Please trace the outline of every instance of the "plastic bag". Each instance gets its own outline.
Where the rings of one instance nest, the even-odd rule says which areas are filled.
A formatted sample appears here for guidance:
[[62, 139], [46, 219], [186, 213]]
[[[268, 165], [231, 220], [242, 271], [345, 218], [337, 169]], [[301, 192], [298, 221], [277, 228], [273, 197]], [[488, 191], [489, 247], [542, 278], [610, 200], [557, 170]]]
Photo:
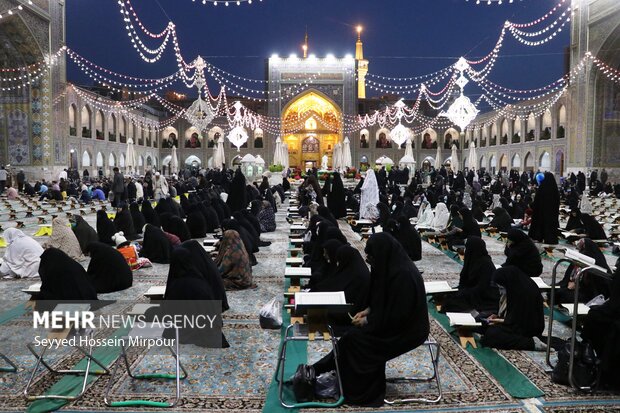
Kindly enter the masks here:
[[296, 401], [300, 403], [311, 402], [314, 398], [316, 378], [313, 366], [304, 364], [299, 364], [292, 381], [293, 383], [293, 390]]
[[315, 394], [316, 398], [321, 399], [333, 399], [338, 400], [340, 397], [340, 391], [337, 377], [335, 371], [331, 371], [322, 374], [316, 378], [315, 388]]
[[607, 301], [603, 294], [599, 295], [590, 300], [586, 305], [589, 307], [599, 306], [603, 304]]
[[266, 329], [279, 329], [282, 325], [281, 308], [281, 304], [279, 300], [275, 297], [271, 300], [260, 309], [259, 316], [259, 320], [261, 328]]

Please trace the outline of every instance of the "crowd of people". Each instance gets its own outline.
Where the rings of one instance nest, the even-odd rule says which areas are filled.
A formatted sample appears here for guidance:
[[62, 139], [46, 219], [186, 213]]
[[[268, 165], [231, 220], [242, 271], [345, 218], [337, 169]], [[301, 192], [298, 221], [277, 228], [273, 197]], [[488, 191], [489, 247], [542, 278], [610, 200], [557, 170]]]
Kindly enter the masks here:
[[[251, 267], [257, 264], [255, 252], [271, 243], [260, 239], [261, 234], [276, 231], [275, 212], [286, 197], [282, 184], [271, 186], [266, 178], [260, 185], [248, 182], [240, 170], [213, 170], [194, 176], [165, 177], [158, 172], [148, 172], [142, 177], [123, 176], [115, 167], [110, 178], [92, 178], [85, 172], [78, 180], [70, 173], [61, 174], [57, 182], [38, 181], [33, 185], [25, 181], [22, 194], [36, 197], [36, 191], [44, 199], [71, 200], [85, 206], [96, 200], [109, 200], [113, 207], [111, 215], [103, 208], [98, 210], [94, 228], [80, 215], [74, 214], [69, 218], [56, 216], [52, 221], [51, 236], [42, 244], [19, 229], [9, 227], [3, 235], [7, 245], [0, 269], [0, 274], [6, 278], [40, 278], [42, 283], [39, 294], [34, 297], [40, 303], [50, 300], [97, 300], [97, 295], [125, 290], [133, 285], [133, 271], [158, 263], [169, 265], [165, 300], [221, 300], [223, 312], [228, 309], [226, 291], [256, 288]], [[209, 234], [219, 237], [216, 256], [212, 258], [198, 241]], [[91, 258], [86, 268], [83, 264], [87, 257]]]
[[[537, 244], [558, 244], [560, 204], [563, 200], [572, 210], [568, 228], [583, 236], [577, 245], [579, 251], [595, 259], [597, 264], [613, 275], [594, 239], [607, 239], [602, 225], [580, 208], [588, 204], [588, 195], [607, 196], [599, 192], [588, 194], [580, 184], [583, 180], [581, 173], [559, 181], [551, 172], [501, 172], [494, 177], [483, 171], [451, 172], [445, 169], [414, 172], [413, 177], [404, 184], [382, 168], [377, 171], [369, 170], [355, 188], [345, 188], [339, 173], [334, 173], [320, 186], [316, 174], [310, 171], [299, 190], [300, 214], [309, 216], [309, 226], [304, 249], [304, 265], [311, 268], [312, 274], [309, 285], [311, 291], [344, 291], [348, 302], [355, 306], [353, 320], [333, 315], [332, 323], [341, 334], [338, 350], [345, 396], [349, 403], [375, 406], [382, 404], [385, 393], [385, 362], [422, 344], [428, 336], [428, 314], [422, 278], [414, 263], [422, 258], [421, 239], [428, 234], [445, 237], [451, 249], [463, 251], [464, 259], [456, 293], [447, 296], [441, 307], [442, 312], [462, 312], [474, 314], [483, 325], [478, 331], [482, 345], [499, 349], [545, 351], [549, 342], [555, 350], [563, 349], [565, 342], [559, 338], [542, 336], [545, 324], [543, 295], [532, 278], [542, 276], [543, 265]], [[619, 298], [610, 280], [581, 278], [580, 302], [586, 302], [601, 294], [606, 304], [592, 308], [585, 322], [584, 332], [609, 328], [620, 335], [620, 328], [612, 318], [620, 316], [615, 303]], [[361, 255], [350, 246], [340, 229], [337, 220], [345, 216], [347, 208], [355, 212], [358, 218], [369, 220], [382, 231], [369, 237], [365, 252], [370, 271], [366, 269]], [[505, 262], [496, 269], [481, 235], [481, 227], [506, 234]], [[557, 287], [557, 300], [568, 303], [573, 301], [574, 277], [578, 269], [573, 264]], [[598, 338], [592, 342], [602, 359], [611, 360], [616, 353], [613, 338], [606, 340]], [[334, 369], [334, 358], [332, 353], [313, 365], [317, 375]], [[620, 363], [616, 357], [611, 366], [605, 366], [607, 384], [618, 383], [611, 373]]]
[[[423, 259], [422, 240], [428, 233], [446, 237], [449, 248], [464, 254], [457, 291], [445, 299], [441, 312], [474, 312], [483, 325], [478, 331], [483, 345], [500, 349], [545, 350], [548, 342], [557, 350], [563, 346], [562, 340], [544, 337], [544, 299], [532, 278], [544, 273], [537, 243], [558, 244], [560, 203], [564, 202], [571, 210], [566, 229], [580, 235], [577, 250], [591, 257], [612, 276], [612, 271], [594, 240], [607, 239], [604, 227], [593, 218], [588, 196], [616, 196], [614, 191], [607, 193], [607, 176], [591, 176], [588, 194], [583, 173], [558, 181], [551, 172], [501, 172], [495, 176], [483, 171], [452, 172], [443, 168], [429, 171], [398, 169], [368, 170], [355, 187], [346, 188], [340, 172], [331, 173], [321, 186], [317, 170], [308, 170], [298, 190], [299, 213], [309, 221], [303, 244], [303, 265], [311, 269], [310, 292], [342, 291], [354, 309], [350, 315], [330, 314], [331, 321], [340, 338], [338, 344], [340, 368], [347, 403], [374, 406], [384, 403], [386, 362], [421, 345], [429, 336], [429, 317], [423, 278], [415, 263]], [[251, 268], [257, 264], [256, 253], [270, 243], [261, 239], [261, 234], [277, 230], [275, 214], [291, 188], [285, 173], [281, 184], [271, 185], [266, 175], [260, 183], [250, 183], [239, 169], [209, 170], [170, 177], [148, 171], [143, 177], [125, 177], [114, 167], [113, 176], [92, 178], [85, 172], [77, 180], [72, 172], [53, 182], [23, 183], [23, 193], [43, 199], [73, 198], [84, 204], [107, 198], [117, 210], [112, 220], [104, 210], [97, 211], [96, 229], [75, 214], [70, 221], [59, 216], [53, 220], [51, 237], [42, 245], [16, 228], [5, 230], [6, 249], [0, 273], [7, 277], [41, 277], [42, 285], [39, 300], [97, 300], [97, 295], [130, 288], [133, 270], [157, 263], [169, 265], [165, 300], [221, 300], [223, 312], [229, 308], [225, 292], [256, 287]], [[612, 282], [576, 277], [577, 268], [571, 265], [558, 285], [557, 298], [560, 302], [573, 302], [575, 282], [583, 283], [578, 299], [585, 303], [602, 294], [604, 304], [593, 308], [584, 322], [583, 340], [589, 340], [604, 360], [611, 360], [602, 377], [615, 384], [612, 372], [619, 365], [613, 340], [620, 335], [617, 276]], [[382, 230], [369, 238], [362, 256], [340, 229], [349, 208], [357, 218], [369, 220]], [[505, 262], [496, 269], [481, 233], [481, 222], [490, 230], [506, 233]], [[218, 254], [213, 260], [197, 240], [219, 230]], [[334, 354], [330, 353], [313, 366], [318, 375], [334, 369]], [[614, 331], [607, 339], [596, 335], [602, 331]], [[79, 263], [90, 256], [88, 268]]]

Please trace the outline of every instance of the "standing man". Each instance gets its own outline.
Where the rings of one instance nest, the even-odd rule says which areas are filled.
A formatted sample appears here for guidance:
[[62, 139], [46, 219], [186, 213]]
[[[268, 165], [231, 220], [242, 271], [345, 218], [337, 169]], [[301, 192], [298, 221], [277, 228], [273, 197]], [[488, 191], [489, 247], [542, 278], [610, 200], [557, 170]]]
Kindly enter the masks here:
[[7, 177], [7, 172], [5, 169], [4, 165], [0, 166], [0, 193], [1, 195], [4, 191], [6, 185]]
[[113, 179], [112, 190], [114, 194], [113, 207], [120, 207], [123, 195], [125, 191], [123, 175], [120, 173], [118, 167], [114, 167], [113, 170], [114, 174]]
[[23, 192], [24, 185], [25, 181], [25, 174], [23, 169], [20, 169], [20, 170], [17, 174], [16, 178], [18, 187], [18, 192]]

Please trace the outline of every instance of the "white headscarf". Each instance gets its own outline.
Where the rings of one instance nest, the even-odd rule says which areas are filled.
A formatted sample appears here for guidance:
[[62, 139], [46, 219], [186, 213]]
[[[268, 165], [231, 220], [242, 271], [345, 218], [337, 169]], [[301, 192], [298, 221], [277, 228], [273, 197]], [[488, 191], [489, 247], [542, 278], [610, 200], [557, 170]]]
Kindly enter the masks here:
[[502, 205], [500, 199], [500, 194], [493, 194], [493, 200], [492, 204], [491, 209], [492, 210], [496, 208], [502, 207]]
[[14, 275], [21, 278], [37, 277], [40, 261], [40, 257], [44, 250], [38, 242], [24, 234], [21, 230], [14, 228], [8, 228], [3, 234], [8, 246], [5, 252], [0, 270], [1, 275]]
[[437, 203], [435, 210], [435, 217], [431, 226], [437, 230], [442, 230], [446, 228], [449, 221], [450, 215], [449, 211], [445, 203]]
[[417, 226], [422, 227], [427, 227], [432, 226], [433, 221], [435, 216], [430, 205], [425, 201], [426, 204], [419, 219], [417, 223]]
[[581, 213], [592, 214], [593, 208], [591, 204], [587, 195], [583, 194], [580, 201], [579, 206]]
[[379, 190], [375, 174], [373, 170], [369, 169], [366, 174], [364, 182], [361, 189], [360, 208], [360, 219], [367, 219], [376, 220], [379, 216], [379, 214], [376, 206], [379, 202]]

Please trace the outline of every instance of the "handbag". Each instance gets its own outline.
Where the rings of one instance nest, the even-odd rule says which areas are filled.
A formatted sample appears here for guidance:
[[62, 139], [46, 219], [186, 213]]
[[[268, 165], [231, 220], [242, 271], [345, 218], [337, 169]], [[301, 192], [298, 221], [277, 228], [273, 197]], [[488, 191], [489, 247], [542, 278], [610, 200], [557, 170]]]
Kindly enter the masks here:
[[298, 403], [309, 402], [314, 399], [314, 389], [316, 378], [314, 367], [306, 364], [299, 364], [293, 378], [293, 392]]
[[[573, 380], [576, 385], [582, 387], [591, 387], [593, 388], [597, 386], [600, 378], [600, 361], [596, 356], [590, 344], [586, 342], [576, 342], [574, 351]], [[570, 342], [567, 342], [565, 346], [558, 352], [558, 361], [552, 372], [552, 380], [556, 383], [566, 385], [570, 385], [569, 378], [570, 346]]]

